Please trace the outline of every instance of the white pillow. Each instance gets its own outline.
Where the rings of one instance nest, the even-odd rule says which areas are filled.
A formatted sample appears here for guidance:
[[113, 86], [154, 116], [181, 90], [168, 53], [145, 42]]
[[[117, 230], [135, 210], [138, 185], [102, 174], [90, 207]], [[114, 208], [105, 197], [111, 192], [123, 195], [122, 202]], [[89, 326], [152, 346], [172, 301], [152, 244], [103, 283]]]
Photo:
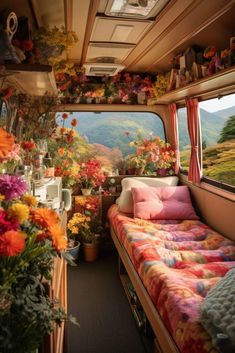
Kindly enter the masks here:
[[122, 191], [118, 200], [118, 205], [119, 211], [126, 213], [133, 213], [133, 199], [131, 189], [133, 187], [144, 187], [148, 186], [153, 187], [172, 186], [176, 186], [178, 183], [178, 177], [176, 176], [171, 176], [167, 177], [157, 178], [144, 177], [140, 177], [124, 178], [121, 183], [122, 185]]

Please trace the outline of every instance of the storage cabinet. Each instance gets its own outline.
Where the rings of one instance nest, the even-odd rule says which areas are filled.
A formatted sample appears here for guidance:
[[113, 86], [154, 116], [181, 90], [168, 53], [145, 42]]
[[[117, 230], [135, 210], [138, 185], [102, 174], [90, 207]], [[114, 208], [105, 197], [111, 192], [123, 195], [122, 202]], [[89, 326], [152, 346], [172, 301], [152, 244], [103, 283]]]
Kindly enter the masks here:
[[146, 352], [151, 353], [161, 353], [161, 351], [157, 351], [155, 342], [154, 338], [154, 334], [150, 324], [146, 316], [133, 285], [132, 284], [130, 279], [120, 258], [119, 259], [119, 273], [120, 279], [122, 284], [129, 304], [134, 318], [143, 340], [146, 350]]
[[10, 85], [14, 87], [22, 93], [25, 93], [30, 95], [41, 96], [46, 93], [50, 95], [56, 96], [58, 92], [57, 91], [56, 83], [53, 71], [51, 66], [47, 65], [41, 65], [33, 64], [35, 65], [27, 64], [4, 64], [5, 70], [1, 72], [0, 77], [5, 78], [4, 85]]

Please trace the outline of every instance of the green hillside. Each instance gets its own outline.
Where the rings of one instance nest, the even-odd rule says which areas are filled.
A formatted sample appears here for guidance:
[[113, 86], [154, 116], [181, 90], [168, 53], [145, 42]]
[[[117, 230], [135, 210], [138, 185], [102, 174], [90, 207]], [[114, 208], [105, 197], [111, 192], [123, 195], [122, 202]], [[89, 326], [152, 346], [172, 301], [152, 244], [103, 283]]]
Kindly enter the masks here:
[[[118, 147], [122, 152], [124, 156], [134, 151], [128, 147], [129, 141], [135, 139], [137, 130], [141, 128], [143, 136], [147, 136], [152, 131], [153, 135], [157, 135], [164, 139], [164, 132], [161, 120], [152, 113], [119, 113], [115, 112], [103, 113], [86, 113], [80, 112], [78, 113], [73, 113], [66, 121], [66, 126], [69, 127], [71, 119], [77, 118], [78, 122], [77, 130], [81, 135], [85, 136], [89, 143], [93, 143], [102, 144], [110, 148]], [[129, 139], [124, 133], [128, 131], [130, 134]]]
[[[126, 131], [130, 132], [130, 139], [134, 139], [137, 130], [142, 128], [143, 135], [147, 135], [152, 131], [154, 135], [158, 135], [164, 139], [164, 133], [161, 120], [157, 118], [155, 114], [151, 113], [111, 112], [93, 113], [95, 112], [73, 112], [65, 122], [66, 126], [70, 128], [70, 123], [73, 118], [77, 118], [78, 122], [77, 131], [91, 143], [102, 144], [110, 148], [119, 147], [124, 156], [125, 155], [132, 152], [128, 145], [129, 141], [125, 134]], [[212, 113], [205, 111], [207, 110], [200, 109], [202, 130], [202, 140], [206, 142], [206, 146], [211, 146], [217, 143], [219, 139], [221, 130], [222, 130], [228, 117], [235, 114], [235, 107]], [[181, 119], [179, 119], [180, 143], [180, 149], [182, 150], [184, 146], [189, 145], [188, 133], [187, 130], [186, 109], [181, 111]]]
[[[219, 112], [214, 113], [210, 113], [205, 110], [201, 109], [200, 110], [201, 122], [202, 140], [205, 141], [207, 146], [211, 146], [217, 142], [220, 136], [220, 133], [223, 128], [226, 121], [228, 117], [225, 113], [223, 117], [218, 115]], [[180, 144], [180, 150], [182, 150], [184, 146], [189, 145], [189, 141], [187, 128], [186, 109], [185, 110], [181, 110], [181, 119], [179, 119]]]

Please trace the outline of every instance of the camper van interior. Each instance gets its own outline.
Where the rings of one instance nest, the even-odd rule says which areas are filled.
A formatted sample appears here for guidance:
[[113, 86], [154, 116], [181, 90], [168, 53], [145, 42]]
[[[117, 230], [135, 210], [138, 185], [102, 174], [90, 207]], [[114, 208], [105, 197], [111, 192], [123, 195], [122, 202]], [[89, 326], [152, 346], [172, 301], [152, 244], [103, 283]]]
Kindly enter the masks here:
[[235, 114], [235, 0], [1, 0], [0, 5], [0, 353], [235, 353]]

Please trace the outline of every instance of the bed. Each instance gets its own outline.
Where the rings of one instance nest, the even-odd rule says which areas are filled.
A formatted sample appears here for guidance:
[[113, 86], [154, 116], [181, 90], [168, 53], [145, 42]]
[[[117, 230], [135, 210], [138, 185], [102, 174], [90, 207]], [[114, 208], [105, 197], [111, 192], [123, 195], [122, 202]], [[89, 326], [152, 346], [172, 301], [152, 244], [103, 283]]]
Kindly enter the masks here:
[[235, 267], [235, 243], [219, 234], [197, 219], [153, 219], [143, 219], [135, 217], [132, 213], [121, 212], [119, 205], [113, 205], [108, 212], [111, 228], [111, 234], [122, 261], [134, 286], [155, 334], [159, 352], [170, 353], [212, 353], [216, 352], [210, 336], [201, 324], [200, 317], [200, 309], [208, 292], [231, 269]]

